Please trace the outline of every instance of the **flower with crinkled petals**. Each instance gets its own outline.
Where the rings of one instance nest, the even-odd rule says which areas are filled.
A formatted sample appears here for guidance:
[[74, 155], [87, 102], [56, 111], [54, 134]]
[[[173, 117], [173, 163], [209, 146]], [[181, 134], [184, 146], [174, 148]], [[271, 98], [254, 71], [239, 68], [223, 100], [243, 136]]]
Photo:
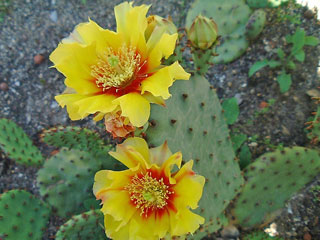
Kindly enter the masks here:
[[[130, 169], [120, 171], [102, 170], [96, 173], [93, 191], [97, 199], [101, 200], [103, 205], [101, 210], [104, 215], [106, 235], [110, 238], [117, 240], [134, 240], [138, 239], [155, 240], [165, 237], [182, 236], [193, 232], [199, 228], [200, 224], [204, 224], [204, 218], [192, 212], [191, 209], [196, 209], [202, 194], [205, 178], [196, 174], [192, 169], [193, 163], [192, 159], [181, 167], [182, 158], [182, 154], [179, 152], [172, 154], [169, 149], [166, 142], [162, 145], [158, 147], [149, 149], [144, 139], [140, 138], [128, 138], [123, 144], [117, 145], [116, 152], [110, 152], [111, 155]], [[176, 166], [178, 170], [174, 172], [171, 170]]]
[[105, 116], [105, 123], [106, 131], [112, 134], [113, 138], [124, 138], [130, 135], [133, 136], [133, 134], [136, 128], [130, 123], [128, 118], [126, 117], [121, 116], [121, 112], [113, 112], [111, 113], [107, 113]]
[[65, 84], [69, 90], [55, 97], [61, 107], [66, 106], [71, 121], [82, 119], [91, 114], [96, 114], [94, 119], [97, 121], [102, 119], [106, 113], [110, 113], [120, 107], [122, 117], [127, 117], [134, 127], [142, 127], [147, 121], [150, 114], [150, 103], [165, 105], [164, 100], [171, 96], [168, 89], [176, 79], [188, 80], [190, 75], [176, 62], [169, 66], [161, 66], [161, 58], [167, 58], [173, 53], [178, 33], [170, 34], [162, 27], [155, 28], [147, 39], [145, 34], [148, 24], [146, 16], [149, 6], [145, 5], [133, 7], [131, 3], [125, 2], [115, 7], [115, 14], [117, 25], [117, 31], [115, 32], [102, 28], [89, 18], [89, 22], [79, 24], [71, 34], [60, 43], [50, 56], [50, 60], [54, 63], [54, 67], [66, 77]]

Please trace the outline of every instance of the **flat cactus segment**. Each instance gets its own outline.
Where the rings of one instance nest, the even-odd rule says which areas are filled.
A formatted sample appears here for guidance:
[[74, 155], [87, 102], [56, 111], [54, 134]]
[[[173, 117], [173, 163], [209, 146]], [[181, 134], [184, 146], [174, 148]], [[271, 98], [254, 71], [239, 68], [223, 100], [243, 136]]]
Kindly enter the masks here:
[[223, 116], [223, 112], [215, 91], [204, 77], [195, 74], [189, 81], [175, 82], [170, 90], [172, 97], [166, 103], [166, 107], [158, 106], [152, 106], [150, 121], [150, 125], [146, 133], [147, 142], [151, 145], [158, 146], [167, 140], [169, 148], [174, 152], [181, 151], [185, 162], [193, 158], [195, 171], [206, 177], [206, 183], [204, 189], [202, 198], [199, 203], [197, 213], [206, 218], [205, 224], [191, 237], [194, 239], [200, 239], [208, 233], [216, 231], [221, 225], [220, 215], [239, 190], [243, 181], [238, 164], [234, 160], [235, 156], [228, 133], [228, 129]]
[[70, 216], [73, 214], [78, 214], [86, 210], [87, 210], [84, 204], [95, 197], [92, 192], [92, 187], [94, 180], [94, 176], [97, 171], [103, 169], [114, 169], [116, 162], [110, 155], [100, 156], [94, 156], [90, 153], [75, 149], [69, 150], [63, 147], [60, 152], [53, 156], [45, 162], [43, 168], [38, 171], [37, 182], [40, 189], [40, 194], [47, 199], [48, 202], [57, 209], [57, 214], [62, 217]]
[[20, 239], [27, 240], [41, 240], [43, 233], [48, 221], [50, 213], [49, 207], [44, 203], [28, 192], [21, 190], [12, 190], [7, 192], [0, 195], [0, 239], [11, 240], [16, 240]]
[[22, 128], [17, 125], [12, 121], [4, 118], [0, 119], [0, 147], [8, 156], [10, 158], [16, 161], [17, 163], [29, 166], [35, 166], [43, 164], [43, 157], [41, 153], [37, 147], [35, 147], [30, 139], [25, 133]]
[[52, 145], [59, 148], [64, 147], [71, 149], [78, 149], [80, 150], [95, 153], [93, 154], [100, 153], [106, 154], [111, 149], [105, 147], [103, 141], [96, 132], [94, 132], [86, 128], [75, 127], [69, 126], [65, 127], [63, 126], [57, 126], [59, 127], [54, 127], [47, 130], [44, 130], [41, 136], [42, 141], [48, 144], [48, 145]]
[[99, 210], [90, 210], [90, 211], [74, 216], [61, 226], [56, 235], [56, 240], [77, 240], [81, 239], [92, 240], [103, 240], [107, 239], [103, 226], [104, 226], [104, 220], [102, 212]]
[[278, 214], [285, 203], [292, 195], [313, 179], [316, 175], [320, 173], [320, 151], [309, 149], [302, 147], [292, 147], [265, 154], [260, 157], [253, 163], [247, 166], [245, 170], [245, 175], [246, 183], [240, 195], [237, 199], [231, 211], [235, 218], [236, 223], [244, 227], [254, 227], [272, 221], [274, 217]]
[[249, 19], [249, 20], [246, 26], [246, 31], [245, 33], [247, 38], [252, 40], [256, 38], [261, 32], [262, 31], [266, 21], [266, 12], [261, 9], [255, 11], [254, 12]]
[[247, 0], [247, 3], [250, 7], [255, 8], [264, 8], [268, 7], [270, 8], [277, 7], [284, 3], [288, 2], [290, 0]]
[[244, 0], [196, 0], [193, 4], [188, 12], [186, 20], [186, 25], [187, 29], [191, 26], [192, 22], [197, 15], [201, 14], [207, 17], [211, 17], [218, 25], [218, 34], [222, 36], [220, 44], [216, 49], [216, 53], [220, 55], [212, 60], [215, 63], [225, 63], [233, 61], [244, 53], [248, 47], [249, 43], [245, 36], [246, 26], [249, 20], [252, 10], [246, 4]]

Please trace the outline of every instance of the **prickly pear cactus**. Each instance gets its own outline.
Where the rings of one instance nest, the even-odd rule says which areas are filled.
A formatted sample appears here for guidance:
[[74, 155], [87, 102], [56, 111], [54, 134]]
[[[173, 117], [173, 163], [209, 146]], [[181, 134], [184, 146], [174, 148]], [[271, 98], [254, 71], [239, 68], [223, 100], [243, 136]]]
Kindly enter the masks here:
[[307, 123], [308, 127], [306, 128], [311, 131], [307, 134], [307, 135], [310, 140], [311, 138], [311, 143], [316, 144], [320, 142], [320, 105], [317, 109], [317, 112], [315, 112], [315, 115], [313, 120]]
[[63, 126], [57, 126], [59, 127], [54, 127], [47, 130], [44, 130], [41, 136], [42, 141], [50, 145], [61, 148], [62, 147], [66, 147], [70, 149], [78, 149], [84, 151], [90, 152], [94, 154], [107, 154], [110, 149], [104, 145], [102, 140], [97, 133], [85, 128], [74, 127], [70, 126], [65, 127]]
[[246, 183], [240, 195], [231, 210], [235, 223], [239, 224], [243, 227], [253, 227], [273, 220], [276, 215], [281, 212], [281, 209], [286, 201], [296, 192], [313, 179], [316, 175], [320, 173], [320, 151], [309, 149], [302, 147], [293, 147], [291, 148], [286, 148], [271, 153], [267, 153], [258, 158], [255, 162], [249, 165], [245, 170], [245, 175]]
[[239, 190], [243, 180], [237, 162], [234, 161], [235, 157], [229, 136], [227, 126], [224, 120], [221, 106], [214, 90], [205, 78], [195, 74], [189, 81], [177, 82], [169, 89], [173, 96], [166, 103], [166, 107], [153, 106], [151, 110], [150, 125], [146, 133], [147, 142], [151, 145], [158, 146], [166, 140], [168, 141], [168, 145], [173, 152], [182, 151], [184, 161], [192, 159], [195, 161], [194, 168], [198, 173], [205, 176], [207, 181], [205, 185], [202, 198], [199, 203], [198, 213], [206, 219], [205, 223], [190, 239], [199, 239], [209, 233], [216, 231], [221, 225], [220, 215]]
[[247, 4], [252, 8], [264, 8], [268, 7], [270, 8], [277, 7], [284, 3], [288, 2], [290, 0], [247, 0]]
[[30, 139], [25, 133], [22, 128], [15, 124], [14, 122], [4, 118], [0, 119], [0, 147], [9, 157], [17, 162], [17, 163], [30, 166], [33, 165], [41, 165], [43, 161], [43, 157], [42, 157], [41, 153], [37, 147], [35, 147]]
[[0, 239], [11, 240], [16, 240], [20, 239], [27, 240], [42, 240], [43, 231], [46, 225], [49, 218], [50, 210], [47, 205], [40, 200], [35, 197], [30, 193], [23, 190], [12, 190], [7, 192], [0, 195]]
[[103, 169], [115, 169], [115, 160], [107, 154], [107, 155], [98, 157], [91, 154], [90, 153], [75, 149], [69, 150], [62, 148], [60, 152], [53, 156], [45, 162], [43, 168], [38, 171], [37, 182], [40, 189], [40, 194], [47, 199], [48, 202], [57, 209], [57, 214], [62, 217], [70, 216], [73, 214], [78, 214], [86, 210], [84, 203], [89, 201], [94, 198], [92, 191], [92, 187], [94, 180], [94, 176], [97, 171]]
[[277, 237], [272, 237], [270, 236], [266, 233], [262, 231], [255, 231], [257, 232], [253, 232], [242, 237], [244, 238], [241, 239], [246, 240], [284, 240], [284, 239]]
[[219, 33], [222, 37], [220, 42], [220, 46], [217, 47], [216, 52], [220, 55], [212, 60], [215, 63], [227, 63], [233, 61], [244, 53], [248, 47], [249, 43], [245, 35], [246, 30], [246, 26], [253, 11], [246, 4], [244, 0], [196, 0], [193, 4], [188, 12], [186, 20], [186, 25], [187, 29], [191, 26], [192, 22], [197, 15], [201, 14], [207, 17], [212, 17], [217, 24], [218, 25]]
[[262, 31], [266, 21], [266, 13], [261, 9], [254, 11], [252, 15], [250, 17], [247, 25], [246, 26], [246, 30], [245, 34], [248, 39], [252, 40], [256, 38]]
[[104, 230], [104, 220], [102, 212], [99, 210], [90, 210], [90, 211], [74, 216], [64, 224], [61, 226], [56, 235], [56, 240], [77, 240], [81, 239], [94, 240], [103, 240], [107, 239]]

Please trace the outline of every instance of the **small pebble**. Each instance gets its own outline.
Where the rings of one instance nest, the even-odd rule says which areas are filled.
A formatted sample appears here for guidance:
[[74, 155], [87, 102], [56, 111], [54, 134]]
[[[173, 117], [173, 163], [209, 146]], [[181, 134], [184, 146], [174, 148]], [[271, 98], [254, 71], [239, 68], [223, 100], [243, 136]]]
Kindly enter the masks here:
[[263, 109], [264, 108], [268, 107], [269, 106], [267, 102], [263, 101], [259, 104], [259, 108]]
[[305, 233], [303, 237], [304, 240], [312, 240], [312, 238], [310, 234], [309, 233]]
[[49, 18], [50, 16], [50, 18], [53, 22], [57, 22], [58, 18], [57, 10], [56, 12], [55, 10], [51, 12]]
[[226, 238], [237, 238], [239, 236], [239, 232], [237, 228], [235, 226], [231, 225], [228, 226], [223, 228], [222, 232], [221, 233], [221, 237]]
[[8, 89], [8, 84], [4, 82], [0, 83], [0, 90], [5, 91], [9, 90]]
[[313, 18], [315, 14], [313, 10], [309, 9], [304, 12], [304, 17], [308, 19], [312, 19]]
[[34, 63], [38, 65], [41, 64], [44, 60], [44, 56], [40, 55], [42, 54], [38, 54], [34, 56]]

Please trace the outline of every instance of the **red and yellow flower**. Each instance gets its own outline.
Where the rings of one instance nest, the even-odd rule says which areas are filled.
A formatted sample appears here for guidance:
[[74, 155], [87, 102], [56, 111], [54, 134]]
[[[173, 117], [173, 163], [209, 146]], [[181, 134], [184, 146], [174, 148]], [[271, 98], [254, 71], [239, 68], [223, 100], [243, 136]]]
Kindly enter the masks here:
[[[182, 155], [180, 152], [172, 154], [169, 149], [166, 142], [159, 147], [148, 149], [147, 143], [141, 138], [128, 138], [124, 143], [117, 146], [116, 152], [110, 152], [111, 155], [130, 169], [121, 171], [102, 170], [96, 173], [93, 189], [96, 198], [102, 201], [103, 206], [101, 210], [105, 217], [105, 229], [106, 233], [109, 238], [121, 240], [134, 239], [146, 239], [151, 240], [166, 237], [181, 236], [193, 232], [199, 228], [200, 224], [204, 224], [204, 218], [192, 212], [190, 209], [196, 209], [199, 201], [202, 195], [203, 188], [205, 181], [204, 177], [196, 174], [192, 169], [193, 161], [191, 160], [181, 167]], [[175, 165], [179, 170], [172, 173], [172, 170]]]
[[173, 53], [178, 33], [170, 34], [165, 27], [152, 27], [152, 31], [148, 28], [147, 34], [148, 21], [146, 16], [149, 6], [145, 5], [133, 7], [131, 3], [125, 2], [115, 7], [115, 14], [117, 25], [117, 31], [115, 32], [102, 28], [89, 18], [89, 22], [79, 24], [68, 38], [64, 39], [52, 53], [50, 59], [57, 70], [64, 74], [67, 88], [65, 92], [55, 98], [62, 107], [66, 106], [69, 116], [73, 120], [83, 119], [91, 114], [96, 114], [95, 120], [101, 120], [107, 113], [120, 112], [122, 117], [127, 117], [134, 126], [141, 127], [147, 122], [150, 114], [150, 103], [164, 104], [164, 100], [170, 97], [168, 89], [176, 79], [189, 79], [189, 74], [176, 62], [169, 66], [161, 66], [162, 57], [167, 58]]

